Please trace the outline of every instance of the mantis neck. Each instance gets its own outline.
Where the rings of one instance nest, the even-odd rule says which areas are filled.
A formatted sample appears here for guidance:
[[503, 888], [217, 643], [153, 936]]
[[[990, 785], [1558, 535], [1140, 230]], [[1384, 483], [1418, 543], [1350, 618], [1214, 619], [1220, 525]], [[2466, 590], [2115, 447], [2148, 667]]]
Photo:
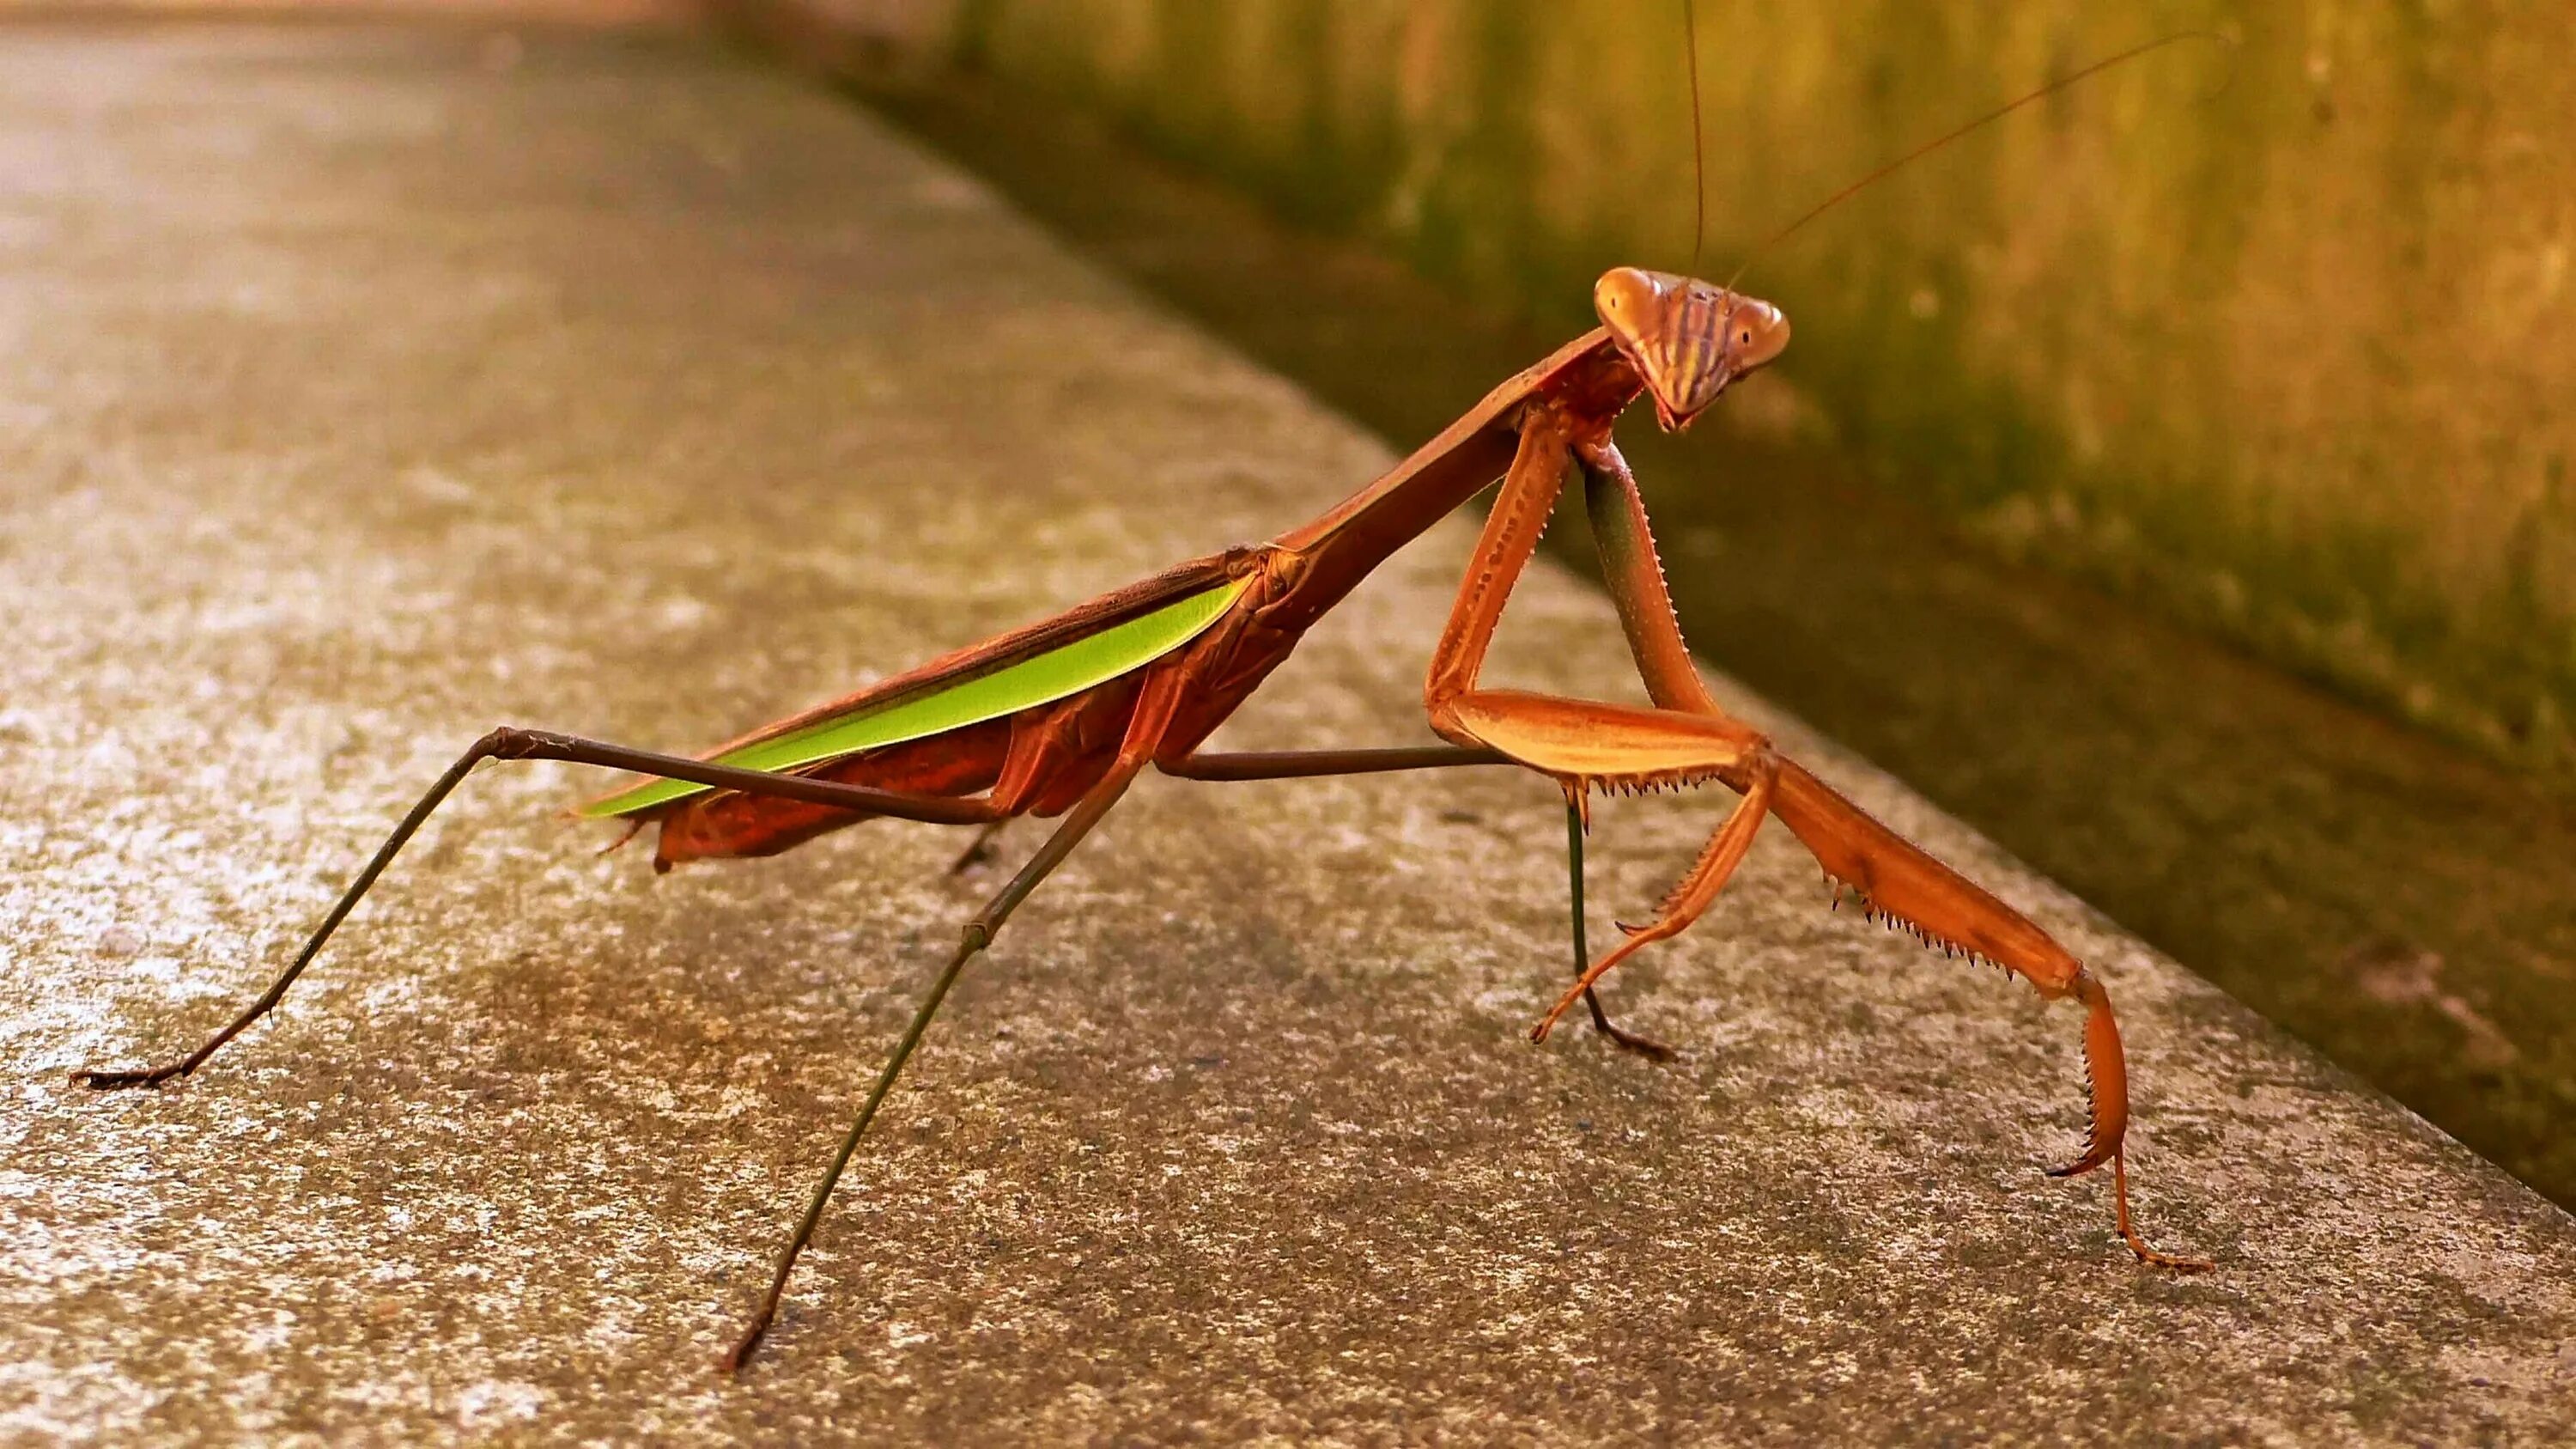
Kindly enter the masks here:
[[1517, 444], [1521, 414], [1532, 403], [1554, 404], [1578, 421], [1577, 432], [1606, 432], [1610, 421], [1642, 391], [1642, 383], [1604, 328], [1595, 328], [1504, 383], [1404, 461], [1320, 517], [1271, 540], [1272, 547], [1299, 554], [1302, 565], [1285, 603], [1285, 614], [1302, 626], [1333, 606], [1387, 558], [1485, 489], [1510, 466]]

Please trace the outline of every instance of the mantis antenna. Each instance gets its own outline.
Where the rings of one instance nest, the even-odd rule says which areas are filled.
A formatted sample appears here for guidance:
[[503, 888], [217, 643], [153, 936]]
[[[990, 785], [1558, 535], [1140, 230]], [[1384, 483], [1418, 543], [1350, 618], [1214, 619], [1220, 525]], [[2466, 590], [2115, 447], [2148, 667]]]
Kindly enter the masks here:
[[[1725, 286], [1731, 293], [1752, 264], [1776, 245], [1840, 203], [1917, 160], [2015, 112], [2100, 73], [2169, 46], [2192, 40], [2211, 41], [2233, 50], [2234, 42], [2223, 34], [2206, 30], [2182, 30], [2124, 49], [2053, 80], [1905, 152], [1831, 194], [1754, 247]], [[1691, 81], [1695, 208], [1691, 274], [1696, 274], [1704, 243], [1705, 205], [1705, 170], [1694, 0], [1683, 0], [1686, 39]]]
[[1683, 0], [1686, 40], [1686, 55], [1690, 86], [1694, 173], [1694, 220], [1693, 245], [1689, 274], [1696, 276], [1703, 252], [1705, 227], [1705, 180], [1704, 131], [1700, 90], [1700, 70], [1695, 21], [1695, 0]]

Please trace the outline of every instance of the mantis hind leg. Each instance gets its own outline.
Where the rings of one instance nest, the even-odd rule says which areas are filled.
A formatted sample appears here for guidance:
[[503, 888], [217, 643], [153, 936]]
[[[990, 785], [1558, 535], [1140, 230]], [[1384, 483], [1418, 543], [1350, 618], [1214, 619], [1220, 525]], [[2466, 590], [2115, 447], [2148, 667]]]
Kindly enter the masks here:
[[739, 1372], [774, 1320], [794, 1266], [812, 1236], [835, 1187], [883, 1103], [965, 966], [987, 948], [1008, 916], [1063, 860], [1123, 793], [1137, 769], [1131, 764], [1096, 785], [1032, 860], [964, 926], [960, 942], [916, 1010], [809, 1201], [807, 1209], [778, 1260], [765, 1296], [721, 1365], [726, 1373]]
[[798, 776], [765, 774], [545, 731], [503, 727], [486, 734], [445, 770], [397, 825], [289, 964], [248, 1008], [186, 1056], [150, 1068], [127, 1070], [85, 1069], [74, 1074], [75, 1083], [102, 1090], [149, 1086], [192, 1073], [220, 1048], [275, 1007], [406, 844], [474, 768], [486, 760], [558, 760], [632, 770], [745, 793], [794, 800], [833, 808], [938, 823], [979, 823], [992, 817], [992, 807], [981, 801], [911, 794]]
[[798, 1225], [777, 1262], [766, 1293], [721, 1366], [729, 1375], [740, 1370], [773, 1322], [796, 1262], [811, 1238], [838, 1181], [909, 1058], [965, 966], [987, 948], [1012, 913], [1066, 858], [1118, 801], [1151, 758], [1179, 700], [1184, 678], [1177, 669], [1161, 668], [1149, 676], [1140, 693], [1115, 760], [1105, 774], [1087, 790], [1035, 856], [964, 926], [959, 944], [925, 996], [815, 1190]]

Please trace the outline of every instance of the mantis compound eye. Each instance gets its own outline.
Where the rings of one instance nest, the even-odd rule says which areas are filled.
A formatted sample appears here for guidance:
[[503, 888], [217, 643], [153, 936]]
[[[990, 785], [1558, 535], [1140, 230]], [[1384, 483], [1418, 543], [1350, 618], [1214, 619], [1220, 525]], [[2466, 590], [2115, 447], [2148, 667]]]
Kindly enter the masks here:
[[1655, 275], [1634, 268], [1620, 267], [1604, 273], [1595, 286], [1596, 311], [1606, 325], [1623, 330], [1632, 327], [1652, 310], [1656, 298], [1662, 290]]
[[1726, 346], [1734, 366], [1739, 373], [1767, 364], [1785, 350], [1791, 330], [1785, 315], [1769, 303], [1742, 297], [1728, 313]]

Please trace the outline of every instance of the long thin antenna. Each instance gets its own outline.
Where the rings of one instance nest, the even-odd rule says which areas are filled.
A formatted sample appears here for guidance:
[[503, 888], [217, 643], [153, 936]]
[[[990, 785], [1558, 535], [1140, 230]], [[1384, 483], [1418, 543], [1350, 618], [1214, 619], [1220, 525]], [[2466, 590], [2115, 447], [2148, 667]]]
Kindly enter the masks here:
[[2186, 30], [2166, 35], [2107, 56], [2048, 83], [1912, 149], [1835, 192], [1763, 241], [1753, 250], [1726, 285], [1731, 292], [1751, 265], [1772, 247], [1845, 200], [1914, 161], [2012, 113], [2101, 72], [2160, 49], [2188, 40], [2208, 40], [2232, 48], [2234, 42], [2224, 35], [2207, 30]]
[[1704, 140], [1700, 86], [1699, 48], [1696, 41], [1695, 0], [1683, 0], [1686, 37], [1686, 54], [1690, 85], [1694, 172], [1694, 237], [1689, 272], [1696, 275], [1704, 248], [1706, 200]]

